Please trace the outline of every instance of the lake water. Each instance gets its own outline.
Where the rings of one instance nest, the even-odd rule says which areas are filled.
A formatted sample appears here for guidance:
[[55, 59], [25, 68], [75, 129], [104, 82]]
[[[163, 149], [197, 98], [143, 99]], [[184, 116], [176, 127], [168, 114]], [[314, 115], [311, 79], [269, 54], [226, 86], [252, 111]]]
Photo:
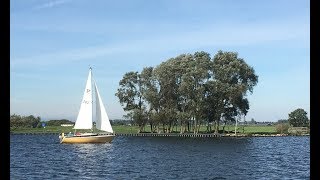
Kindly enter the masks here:
[[10, 135], [10, 179], [105, 179], [226, 179], [310, 179], [310, 139], [308, 136], [268, 137], [234, 138], [230, 137], [218, 138], [189, 138], [167, 137], [115, 137], [111, 144], [59, 144], [58, 135]]

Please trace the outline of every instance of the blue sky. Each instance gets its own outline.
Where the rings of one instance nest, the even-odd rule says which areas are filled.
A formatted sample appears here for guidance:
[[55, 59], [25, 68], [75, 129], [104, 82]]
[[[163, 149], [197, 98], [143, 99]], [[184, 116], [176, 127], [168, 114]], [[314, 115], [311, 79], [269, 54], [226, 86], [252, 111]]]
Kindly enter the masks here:
[[248, 96], [250, 104], [250, 110], [246, 117], [247, 121], [253, 118], [257, 121], [276, 121], [280, 119], [287, 119], [289, 113], [298, 108], [303, 108], [310, 115], [310, 2], [303, 0], [270, 0], [266, 1], [246, 0], [239, 1], [229, 0], [161, 0], [157, 1], [143, 0], [121, 0], [117, 1], [105, 0], [10, 0], [10, 114], [41, 116], [42, 120], [66, 118], [74, 121], [78, 113], [88, 72], [89, 66], [93, 66], [93, 73], [108, 113], [110, 119], [121, 118], [125, 114], [115, 94], [119, 83], [125, 73], [131, 71], [141, 71], [143, 67], [155, 66], [168, 59], [184, 53], [193, 53], [197, 51], [206, 51], [213, 57], [218, 50], [238, 52], [239, 57], [244, 59], [248, 64], [254, 68], [259, 77], [259, 81], [252, 94]]

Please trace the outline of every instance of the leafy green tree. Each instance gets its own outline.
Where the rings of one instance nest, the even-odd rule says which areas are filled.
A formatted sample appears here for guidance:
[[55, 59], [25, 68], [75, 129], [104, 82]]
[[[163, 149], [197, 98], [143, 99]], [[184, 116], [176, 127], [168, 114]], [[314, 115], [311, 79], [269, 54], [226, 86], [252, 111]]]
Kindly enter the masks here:
[[158, 126], [160, 122], [156, 114], [159, 113], [160, 107], [159, 85], [157, 80], [155, 77], [154, 72], [154, 68], [152, 67], [144, 67], [140, 75], [141, 85], [141, 91], [143, 99], [148, 103], [148, 108], [146, 111], [147, 118], [151, 128], [151, 132], [153, 132], [155, 128], [155, 127], [159, 130]]
[[140, 74], [137, 72], [129, 72], [124, 75], [123, 79], [119, 81], [120, 88], [118, 88], [118, 92], [115, 94], [119, 99], [120, 103], [125, 107], [123, 109], [128, 112], [135, 122], [138, 124], [139, 128], [139, 132], [142, 132], [144, 127], [145, 126], [147, 121], [145, 109], [146, 109], [143, 98], [143, 92], [142, 88], [143, 84], [142, 83]]
[[299, 108], [297, 109], [290, 113], [289, 113], [288, 117], [289, 116], [288, 120], [291, 126], [292, 125], [294, 127], [307, 127], [309, 124], [309, 120], [307, 116], [307, 112], [303, 109]]
[[192, 78], [190, 74], [191, 68], [190, 68], [193, 64], [193, 55], [189, 54], [181, 54], [175, 58], [175, 66], [176, 78], [176, 82], [178, 86], [177, 91], [178, 97], [176, 101], [177, 103], [177, 119], [180, 124], [180, 133], [185, 133], [187, 130], [188, 123], [192, 116], [193, 104], [194, 104], [192, 99], [193, 95], [193, 91]]
[[177, 109], [178, 103], [177, 105], [178, 93], [177, 72], [177, 67], [175, 63], [175, 60], [176, 59], [172, 58], [168, 60], [164, 62], [163, 62], [155, 68], [154, 73], [159, 85], [159, 105], [160, 103], [159, 114], [160, 122], [162, 125], [164, 133], [165, 132], [171, 132], [171, 128], [174, 123], [176, 119], [175, 117]]
[[14, 114], [10, 116], [10, 129], [15, 129], [19, 127], [22, 127], [22, 117], [19, 115]]
[[210, 72], [212, 65], [210, 54], [202, 51], [200, 52], [195, 52], [193, 56], [194, 60], [193, 62], [192, 60], [190, 75], [191, 73], [191, 81], [193, 89], [192, 97], [192, 101], [194, 118], [194, 132], [195, 134], [199, 132], [200, 126], [203, 121], [207, 116], [203, 113], [205, 111], [204, 107], [205, 91], [205, 87], [204, 85], [208, 82], [211, 77], [212, 72]]
[[254, 69], [247, 64], [245, 62], [242, 58], [238, 58], [238, 54], [234, 52], [228, 52], [218, 51], [218, 53], [214, 56], [213, 61], [213, 68], [214, 82], [211, 87], [216, 89], [214, 91], [215, 97], [213, 102], [218, 102], [215, 110], [212, 110], [215, 115], [215, 119], [216, 123], [215, 131], [217, 134], [219, 126], [219, 122], [221, 118], [225, 113], [226, 109], [233, 107], [234, 115], [238, 115], [243, 114], [244, 116], [248, 112], [249, 106], [249, 102], [246, 97], [248, 92], [253, 93], [253, 87], [258, 83], [258, 77], [255, 73]]
[[123, 109], [126, 111], [129, 111], [134, 109], [138, 107], [136, 100], [138, 96], [138, 86], [137, 88], [138, 80], [138, 72], [127, 72], [120, 81], [119, 83], [120, 87], [115, 95], [118, 97], [120, 102], [124, 107]]

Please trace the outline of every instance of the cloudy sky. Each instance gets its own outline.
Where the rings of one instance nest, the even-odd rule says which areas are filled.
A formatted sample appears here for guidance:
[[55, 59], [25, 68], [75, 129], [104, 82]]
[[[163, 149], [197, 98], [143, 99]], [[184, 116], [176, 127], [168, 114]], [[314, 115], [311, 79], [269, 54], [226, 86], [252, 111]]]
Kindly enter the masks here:
[[74, 121], [78, 113], [90, 65], [93, 67], [93, 73], [108, 113], [111, 119], [120, 118], [125, 114], [115, 94], [119, 83], [125, 73], [131, 71], [141, 71], [143, 67], [155, 66], [168, 59], [184, 53], [193, 53], [197, 51], [206, 51], [213, 57], [218, 50], [238, 52], [239, 56], [255, 69], [256, 73], [259, 77], [259, 81], [252, 94], [249, 94], [250, 109], [246, 119], [253, 118], [257, 121], [275, 121], [288, 118], [288, 113], [300, 107], [310, 113], [310, 2], [302, 0], [270, 0], [266, 1], [246, 0], [239, 1], [229, 0], [161, 0], [157, 1], [143, 0], [120, 0], [116, 1], [106, 0], [10, 0], [10, 114], [39, 116], [44, 120], [65, 118]]

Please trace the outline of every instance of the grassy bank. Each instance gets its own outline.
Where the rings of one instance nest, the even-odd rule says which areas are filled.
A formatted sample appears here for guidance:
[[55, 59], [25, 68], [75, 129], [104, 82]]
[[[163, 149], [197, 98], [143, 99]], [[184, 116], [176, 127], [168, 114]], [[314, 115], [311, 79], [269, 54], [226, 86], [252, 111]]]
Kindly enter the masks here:
[[[44, 127], [46, 128], [22, 128], [10, 129], [11, 134], [12, 133], [53, 133], [70, 132], [74, 132], [73, 127], [50, 126], [48, 126]], [[275, 134], [276, 130], [275, 126], [261, 126], [249, 125], [243, 126], [244, 125], [237, 127], [237, 131], [238, 133], [249, 134]], [[113, 126], [113, 128], [114, 132], [119, 133], [137, 133], [139, 128], [136, 126], [127, 126], [119, 125], [117, 126]], [[226, 134], [227, 133], [234, 133], [236, 127], [232, 126], [226, 126], [224, 129]], [[207, 133], [207, 128], [206, 126], [202, 126], [199, 133]], [[180, 127], [174, 127], [173, 129], [173, 133], [179, 133], [180, 131]], [[145, 130], [143, 131], [147, 132], [151, 132], [150, 126], [146, 126]], [[222, 132], [222, 127], [220, 127], [220, 132]]]

